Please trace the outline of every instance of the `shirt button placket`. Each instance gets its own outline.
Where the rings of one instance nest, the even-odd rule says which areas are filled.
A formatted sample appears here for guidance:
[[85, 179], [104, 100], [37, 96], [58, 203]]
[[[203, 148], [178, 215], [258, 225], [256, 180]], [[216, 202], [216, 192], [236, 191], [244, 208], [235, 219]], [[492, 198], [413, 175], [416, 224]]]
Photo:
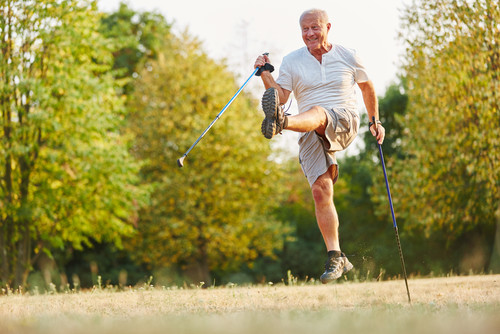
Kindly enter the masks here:
[[326, 60], [323, 54], [322, 56], [321, 68], [322, 82], [325, 83], [326, 83], [326, 69], [325, 62]]

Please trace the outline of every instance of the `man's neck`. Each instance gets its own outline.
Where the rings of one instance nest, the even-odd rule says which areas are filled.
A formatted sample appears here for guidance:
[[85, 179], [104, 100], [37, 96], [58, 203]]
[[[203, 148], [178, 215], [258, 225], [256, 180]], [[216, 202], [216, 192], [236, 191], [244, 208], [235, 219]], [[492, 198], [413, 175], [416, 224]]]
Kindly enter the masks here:
[[327, 45], [323, 45], [319, 48], [312, 50], [308, 49], [311, 55], [313, 55], [321, 64], [322, 60], [322, 55], [328, 53], [332, 48], [332, 44], [330, 43], [325, 44]]

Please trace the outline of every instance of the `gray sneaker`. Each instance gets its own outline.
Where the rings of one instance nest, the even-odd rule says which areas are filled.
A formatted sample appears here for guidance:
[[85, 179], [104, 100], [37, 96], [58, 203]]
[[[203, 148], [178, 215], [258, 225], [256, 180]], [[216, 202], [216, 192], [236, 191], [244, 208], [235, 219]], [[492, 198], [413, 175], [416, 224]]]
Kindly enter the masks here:
[[271, 87], [265, 91], [262, 100], [262, 106], [265, 116], [261, 126], [261, 132], [267, 139], [271, 139], [275, 135], [282, 132], [283, 128], [283, 124], [285, 119], [285, 115], [279, 103], [279, 97], [278, 92], [275, 88]]
[[326, 261], [325, 266], [325, 272], [321, 275], [320, 280], [323, 284], [328, 283], [337, 279], [343, 274], [345, 274], [353, 268], [353, 266], [347, 258], [344, 253], [339, 257], [331, 257]]

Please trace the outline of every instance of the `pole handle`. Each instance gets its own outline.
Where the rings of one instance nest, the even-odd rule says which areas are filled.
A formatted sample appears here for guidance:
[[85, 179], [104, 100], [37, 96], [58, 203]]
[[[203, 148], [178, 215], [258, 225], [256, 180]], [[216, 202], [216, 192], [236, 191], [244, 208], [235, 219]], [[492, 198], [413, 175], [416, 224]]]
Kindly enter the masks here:
[[378, 136], [378, 129], [376, 121], [375, 116], [372, 116], [372, 125], [375, 125], [376, 136]]

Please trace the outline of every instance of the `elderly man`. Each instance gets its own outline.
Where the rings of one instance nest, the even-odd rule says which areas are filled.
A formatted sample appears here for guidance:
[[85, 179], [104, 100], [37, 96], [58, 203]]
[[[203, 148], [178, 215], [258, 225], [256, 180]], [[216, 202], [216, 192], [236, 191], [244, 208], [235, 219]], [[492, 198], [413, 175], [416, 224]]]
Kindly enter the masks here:
[[[338, 232], [339, 220], [333, 200], [334, 185], [338, 177], [338, 169], [335, 152], [346, 149], [356, 136], [359, 126], [355, 85], [359, 85], [370, 120], [374, 115], [376, 124], [369, 123], [370, 130], [380, 145], [384, 139], [385, 131], [378, 117], [378, 103], [374, 88], [364, 67], [354, 51], [328, 41], [328, 34], [331, 28], [326, 11], [313, 9], [304, 12], [300, 17], [299, 22], [305, 47], [292, 52], [284, 58], [276, 82], [271, 73], [273, 68], [267, 55], [258, 56], [254, 66], [260, 68], [258, 72], [266, 89], [262, 101], [265, 118], [262, 123], [261, 131], [268, 140], [285, 129], [302, 133], [299, 140], [299, 158], [302, 169], [310, 185], [315, 205], [316, 219], [327, 249], [328, 258], [325, 265], [325, 270], [319, 279], [324, 283], [331, 282], [354, 267], [341, 250]], [[300, 113], [293, 116], [285, 116], [281, 106], [288, 100], [291, 92], [295, 95]]]

